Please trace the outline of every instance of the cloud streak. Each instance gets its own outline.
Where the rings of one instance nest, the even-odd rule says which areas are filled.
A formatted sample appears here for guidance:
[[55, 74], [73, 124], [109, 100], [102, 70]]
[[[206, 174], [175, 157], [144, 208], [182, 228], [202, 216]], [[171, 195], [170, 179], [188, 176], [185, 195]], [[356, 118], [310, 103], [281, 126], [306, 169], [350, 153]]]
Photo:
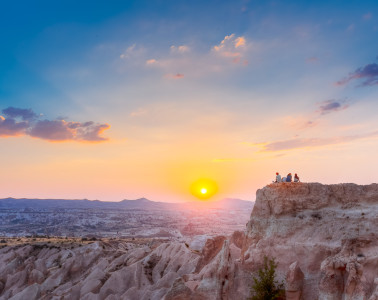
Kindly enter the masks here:
[[348, 104], [344, 104], [343, 101], [337, 100], [331, 99], [333, 100], [328, 100], [321, 102], [318, 111], [321, 115], [329, 114], [330, 113], [339, 111], [347, 109], [349, 106]]
[[341, 85], [339, 86], [345, 85], [354, 80], [362, 79], [362, 83], [359, 85], [362, 86], [370, 86], [377, 85], [378, 83], [378, 64], [374, 63], [372, 63], [358, 69], [351, 73], [346, 77], [336, 83], [336, 85]]
[[250, 146], [256, 146], [261, 148], [261, 152], [268, 152], [283, 151], [297, 149], [301, 149], [317, 147], [328, 146], [338, 144], [342, 144], [364, 139], [374, 138], [378, 138], [378, 131], [359, 135], [324, 138], [296, 138], [285, 140], [272, 142], [262, 143], [249, 143]]
[[83, 122], [68, 122], [64, 120], [37, 120], [37, 115], [30, 109], [24, 109], [9, 107], [2, 111], [3, 115], [7, 117], [0, 116], [0, 137], [21, 136], [25, 135], [53, 142], [54, 141], [68, 141], [91, 142], [100, 142], [109, 140], [101, 135], [106, 130], [110, 128], [110, 124], [100, 124], [92, 121], [81, 123]]

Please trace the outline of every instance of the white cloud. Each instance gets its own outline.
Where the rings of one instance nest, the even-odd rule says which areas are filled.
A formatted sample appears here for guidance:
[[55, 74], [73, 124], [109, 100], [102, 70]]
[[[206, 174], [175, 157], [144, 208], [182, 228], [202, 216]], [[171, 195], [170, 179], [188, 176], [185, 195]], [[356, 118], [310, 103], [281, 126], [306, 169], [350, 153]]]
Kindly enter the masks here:
[[146, 49], [145, 48], [141, 46], [137, 46], [137, 44], [134, 44], [130, 46], [120, 55], [121, 60], [122, 59], [126, 59], [138, 57], [142, 56], [146, 51]]
[[232, 62], [237, 63], [241, 63], [245, 65], [249, 62], [246, 60], [241, 61], [247, 49], [247, 43], [245, 37], [242, 36], [236, 37], [235, 34], [231, 34], [231, 35], [224, 36], [226, 37], [219, 43], [221, 44], [216, 45], [212, 48], [213, 52], [220, 56], [227, 58], [232, 58]]

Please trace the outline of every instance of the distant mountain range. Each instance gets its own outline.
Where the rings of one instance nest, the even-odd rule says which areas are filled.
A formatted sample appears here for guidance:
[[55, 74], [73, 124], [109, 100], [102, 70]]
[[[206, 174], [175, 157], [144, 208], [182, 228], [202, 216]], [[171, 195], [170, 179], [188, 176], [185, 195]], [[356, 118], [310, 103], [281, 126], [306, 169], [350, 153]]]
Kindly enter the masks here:
[[89, 200], [85, 199], [81, 200], [53, 199], [28, 199], [24, 198], [20, 199], [10, 198], [0, 199], [0, 209], [20, 209], [24, 208], [39, 209], [106, 209], [144, 210], [177, 210], [200, 209], [202, 208], [211, 209], [252, 210], [254, 202], [238, 199], [227, 198], [219, 201], [201, 201], [195, 202], [175, 203], [157, 202], [142, 198], [134, 200], [124, 200], [117, 202], [111, 202], [95, 200]]

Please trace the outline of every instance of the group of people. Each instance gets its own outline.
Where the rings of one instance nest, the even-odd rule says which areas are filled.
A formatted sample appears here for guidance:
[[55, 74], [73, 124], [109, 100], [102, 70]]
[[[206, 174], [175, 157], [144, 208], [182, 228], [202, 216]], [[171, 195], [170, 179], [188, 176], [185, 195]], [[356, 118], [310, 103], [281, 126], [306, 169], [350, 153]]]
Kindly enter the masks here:
[[300, 182], [300, 180], [297, 174], [296, 172], [293, 179], [292, 177], [292, 174], [290, 173], [285, 177], [281, 177], [281, 176], [277, 171], [276, 176], [276, 178], [275, 183], [284, 182]]

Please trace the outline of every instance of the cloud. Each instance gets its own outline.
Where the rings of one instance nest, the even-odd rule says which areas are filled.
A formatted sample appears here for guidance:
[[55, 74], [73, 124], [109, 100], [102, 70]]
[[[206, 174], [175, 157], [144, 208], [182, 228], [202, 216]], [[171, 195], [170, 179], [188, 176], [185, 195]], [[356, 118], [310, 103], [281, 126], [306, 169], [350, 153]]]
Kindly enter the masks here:
[[15, 120], [11, 118], [5, 119], [4, 117], [0, 116], [0, 137], [17, 136], [24, 135], [26, 130], [29, 126], [28, 122], [18, 122]]
[[328, 100], [317, 103], [317, 109], [306, 115], [287, 116], [283, 118], [284, 125], [297, 130], [305, 130], [319, 125], [323, 116], [340, 111], [348, 109], [350, 105], [348, 102], [351, 102], [347, 99], [339, 99], [341, 100], [333, 99]]
[[141, 46], [137, 46], [137, 44], [134, 44], [130, 46], [120, 55], [121, 60], [122, 59], [127, 59], [139, 57], [143, 55], [146, 51], [146, 49], [145, 48]]
[[184, 78], [184, 74], [178, 73], [174, 74], [166, 74], [165, 73], [164, 78], [171, 79], [180, 79]]
[[338, 85], [344, 85], [348, 83], [353, 80], [361, 79], [364, 81], [359, 85], [362, 86], [368, 86], [377, 85], [378, 83], [378, 64], [374, 63], [372, 63], [360, 68], [353, 72], [343, 79], [335, 83]]
[[132, 117], [136, 117], [147, 114], [147, 110], [143, 108], [138, 108], [138, 109], [130, 113], [131, 118]]
[[240, 67], [248, 65], [249, 62], [247, 58], [251, 57], [249, 51], [251, 49], [257, 53], [259, 49], [259, 45], [253, 42], [253, 50], [251, 46], [252, 42], [247, 41], [244, 36], [236, 36], [234, 33], [226, 36], [216, 45], [210, 45], [208, 49], [204, 52], [186, 45], [171, 45], [164, 53], [158, 54], [150, 49], [145, 48], [136, 44], [129, 46], [120, 56], [125, 63], [136, 66], [140, 70], [150, 72], [163, 78], [174, 79], [183, 79], [184, 77], [197, 78], [204, 77], [215, 73], [219, 73], [230, 70], [234, 71], [236, 66]]
[[170, 48], [171, 52], [174, 53], [185, 53], [190, 51], [190, 48], [188, 46], [184, 45], [176, 46], [172, 45]]
[[[109, 140], [101, 135], [104, 131], [110, 128], [110, 125], [96, 123], [91, 121], [82, 123], [80, 122], [68, 122], [62, 119], [52, 120], [36, 120], [37, 116], [31, 109], [23, 109], [10, 107], [2, 111], [7, 118], [0, 116], [0, 136], [6, 137], [28, 135], [32, 137], [38, 138], [50, 141], [69, 141], [92, 142], [99, 142]], [[21, 118], [25, 121], [17, 121], [16, 118]]]
[[146, 65], [153, 65], [158, 63], [156, 59], [150, 59], [146, 61]]
[[21, 120], [30, 120], [34, 119], [38, 117], [31, 109], [25, 109], [10, 107], [7, 108], [2, 110], [2, 113], [6, 116], [12, 118], [17, 118], [19, 117], [23, 119]]
[[344, 104], [342, 103], [346, 101], [334, 100], [335, 99], [330, 100], [322, 101], [319, 107], [318, 112], [322, 115], [329, 114], [327, 113], [335, 112], [347, 109], [349, 106], [348, 104]]
[[346, 143], [358, 140], [372, 138], [378, 138], [378, 131], [360, 135], [324, 138], [296, 138], [285, 140], [272, 142], [262, 143], [249, 143], [249, 146], [256, 146], [261, 148], [261, 152], [268, 152], [288, 150], [304, 148], [309, 148], [325, 146]]
[[318, 125], [318, 121], [313, 120], [314, 116], [286, 116], [283, 121], [284, 121], [285, 126], [296, 129], [297, 130], [302, 130], [317, 126]]
[[[235, 34], [231, 34], [231, 35], [224, 36], [226, 37], [220, 42], [220, 44], [214, 46], [212, 49], [215, 53], [222, 57], [228, 58], [232, 58], [232, 62], [236, 63], [237, 64], [240, 62], [247, 47], [246, 44], [246, 39], [242, 36], [236, 37]], [[245, 59], [242, 64], [246, 64], [248, 63]]]

